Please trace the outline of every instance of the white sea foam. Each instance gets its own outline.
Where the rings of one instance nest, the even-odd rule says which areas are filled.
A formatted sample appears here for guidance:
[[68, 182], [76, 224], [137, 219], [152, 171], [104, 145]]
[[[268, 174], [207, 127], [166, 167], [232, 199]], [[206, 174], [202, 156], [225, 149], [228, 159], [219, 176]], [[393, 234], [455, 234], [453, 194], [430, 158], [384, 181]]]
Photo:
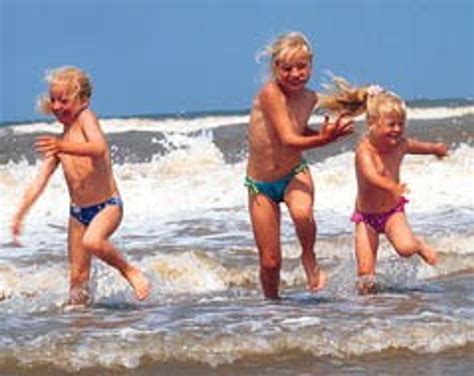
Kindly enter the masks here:
[[[144, 118], [137, 117], [135, 118], [115, 118], [101, 119], [101, 126], [106, 133], [120, 133], [132, 131], [149, 132], [186, 133], [215, 128], [221, 126], [228, 126], [248, 123], [249, 115], [239, 115], [237, 116], [205, 116], [197, 118], [166, 118], [162, 119]], [[40, 132], [57, 133], [62, 129], [61, 125], [55, 122], [40, 122], [28, 124], [19, 124], [11, 126], [11, 129], [17, 134]]]
[[[150, 132], [177, 133], [187, 133], [224, 126], [231, 126], [241, 124], [248, 124], [249, 120], [249, 114], [242, 115], [232, 115], [210, 116], [203, 115], [195, 118], [150, 118], [142, 117], [120, 118], [107, 118], [101, 119], [101, 126], [106, 133], [122, 133], [131, 131]], [[416, 107], [408, 108], [408, 119], [417, 120], [429, 120], [461, 117], [474, 115], [474, 106], [446, 107], [440, 107], [418, 108]], [[5, 124], [17, 134], [33, 133], [37, 132], [56, 133], [60, 132], [62, 128], [59, 123], [48, 121], [11, 125]], [[310, 117], [310, 123], [321, 123], [323, 119], [322, 115], [316, 114]], [[364, 119], [363, 114], [357, 119]]]
[[[67, 226], [69, 198], [62, 174], [58, 171], [25, 219], [21, 249], [10, 243], [9, 223], [27, 185], [37, 173], [40, 161], [30, 166], [26, 160], [0, 165], [0, 296], [2, 328], [0, 335], [0, 368], [23, 366], [33, 371], [47, 368], [60, 373], [96, 368], [116, 370], [161, 365], [201, 364], [214, 367], [231, 363], [240, 368], [240, 361], [247, 359], [280, 359], [288, 354], [345, 359], [401, 349], [423, 354], [438, 354], [450, 349], [463, 352], [474, 342], [472, 275], [474, 269], [473, 228], [474, 208], [473, 185], [474, 147], [464, 144], [458, 145], [448, 158], [440, 161], [430, 156], [408, 156], [402, 168], [402, 179], [410, 188], [409, 218], [429, 243], [439, 250], [440, 265], [432, 268], [416, 257], [405, 259], [399, 257], [387, 241], [382, 240], [378, 255], [377, 278], [382, 289], [381, 295], [358, 297], [354, 284], [356, 272], [352, 228], [347, 216], [352, 212], [356, 190], [352, 152], [345, 152], [310, 165], [316, 187], [316, 212], [319, 223], [317, 256], [329, 276], [327, 289], [315, 295], [306, 292], [306, 280], [300, 261], [301, 249], [287, 213], [283, 212], [282, 229], [283, 267], [281, 275], [282, 302], [274, 303], [261, 299], [257, 252], [248, 217], [246, 189], [243, 185], [245, 162], [229, 163], [212, 132], [203, 131], [220, 125], [245, 123], [247, 116], [225, 116], [208, 118], [159, 120], [135, 119], [104, 120], [110, 132], [164, 129], [163, 137], [156, 137], [159, 149], [149, 162], [114, 164], [114, 170], [125, 204], [125, 214], [122, 224], [112, 240], [127, 259], [140, 268], [153, 283], [151, 299], [137, 303], [130, 287], [117, 271], [100, 261], [94, 260], [91, 287], [95, 303], [82, 311], [69, 311], [62, 308], [68, 296]], [[446, 111], [440, 109], [433, 115], [423, 108], [421, 118], [446, 116]], [[449, 116], [472, 115], [453, 108], [448, 108]], [[36, 132], [36, 124], [15, 131]], [[59, 130], [58, 125], [43, 125]]]
[[[209, 136], [204, 135], [200, 137], [184, 137], [180, 142], [183, 147], [164, 155], [156, 155], [151, 163], [115, 165], [115, 172], [126, 207], [125, 222], [132, 221], [138, 226], [148, 226], [155, 220], [165, 217], [169, 220], [184, 218], [187, 213], [200, 212], [205, 213], [211, 210], [237, 208], [245, 212], [247, 196], [243, 183], [245, 172], [245, 162], [230, 164], [225, 162], [222, 154]], [[427, 213], [452, 208], [474, 211], [473, 181], [474, 171], [474, 147], [461, 145], [448, 157], [440, 161], [431, 156], [407, 156], [402, 169], [402, 181], [408, 184], [410, 203], [406, 209], [413, 213]], [[310, 166], [316, 185], [316, 210], [347, 216], [353, 209], [356, 191], [356, 184], [353, 169], [353, 152], [346, 152]], [[58, 170], [44, 192], [27, 217], [24, 231], [40, 243], [49, 231], [46, 226], [66, 226], [69, 200], [62, 174]], [[32, 166], [23, 161], [0, 166], [0, 195], [3, 209], [0, 214], [2, 239], [6, 239], [10, 219], [27, 185], [37, 172], [38, 164]]]

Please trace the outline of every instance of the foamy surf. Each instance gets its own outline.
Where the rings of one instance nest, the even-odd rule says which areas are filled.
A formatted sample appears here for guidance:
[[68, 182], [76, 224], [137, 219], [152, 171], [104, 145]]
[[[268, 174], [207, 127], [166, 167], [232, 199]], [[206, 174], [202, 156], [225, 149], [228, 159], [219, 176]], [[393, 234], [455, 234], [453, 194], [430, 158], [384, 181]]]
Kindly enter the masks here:
[[[0, 370], [7, 373], [30, 372], [59, 375], [69, 371], [96, 374], [133, 372], [150, 368], [150, 374], [172, 374], [177, 370], [189, 369], [189, 374], [259, 374], [264, 363], [276, 374], [282, 374], [285, 364], [306, 374], [338, 374], [342, 368], [350, 373], [369, 360], [392, 362], [409, 374], [414, 360], [459, 359], [457, 369], [462, 371], [472, 353], [473, 335], [474, 211], [473, 189], [474, 135], [472, 104], [435, 103], [409, 106], [409, 131], [426, 140], [443, 139], [450, 147], [450, 155], [442, 161], [430, 156], [408, 156], [403, 163], [402, 180], [409, 186], [407, 216], [415, 232], [438, 249], [440, 262], [434, 269], [416, 257], [401, 259], [384, 239], [380, 245], [377, 268], [378, 294], [369, 296], [357, 296], [352, 223], [348, 220], [353, 210], [356, 188], [353, 166], [354, 146], [365, 127], [359, 121], [356, 134], [335, 144], [305, 153], [316, 185], [315, 213], [318, 224], [317, 254], [328, 276], [327, 288], [316, 294], [309, 293], [300, 260], [301, 252], [289, 215], [284, 208], [281, 226], [283, 261], [280, 302], [269, 302], [262, 299], [258, 269], [258, 258], [247, 211], [247, 193], [243, 185], [246, 165], [246, 114], [206, 114], [187, 117], [143, 117], [102, 120], [112, 151], [114, 170], [125, 206], [123, 223], [111, 239], [125, 257], [143, 270], [154, 286], [149, 300], [137, 302], [130, 287], [116, 271], [95, 259], [90, 287], [92, 300], [88, 307], [67, 309], [69, 271], [67, 258], [66, 233], [69, 209], [68, 195], [61, 172], [56, 172], [45, 191], [25, 219], [21, 248], [13, 245], [9, 225], [14, 211], [28, 182], [34, 177], [41, 162], [32, 147], [35, 137], [42, 132], [59, 132], [60, 126], [50, 123], [5, 125], [1, 128], [0, 151], [0, 313]], [[320, 115], [313, 116], [311, 122], [319, 123]]]

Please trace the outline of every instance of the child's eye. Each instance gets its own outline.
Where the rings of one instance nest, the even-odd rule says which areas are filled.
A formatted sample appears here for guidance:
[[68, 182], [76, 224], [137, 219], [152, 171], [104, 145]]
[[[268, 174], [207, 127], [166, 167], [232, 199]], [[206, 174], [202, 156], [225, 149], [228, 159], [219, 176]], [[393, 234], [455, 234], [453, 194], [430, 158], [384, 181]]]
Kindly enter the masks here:
[[299, 63], [295, 66], [299, 69], [304, 69], [309, 65], [305, 62], [300, 62], [302, 63]]
[[62, 98], [50, 97], [50, 102], [53, 103], [58, 103], [58, 102], [63, 105], [65, 105], [69, 103], [69, 99], [67, 98]]

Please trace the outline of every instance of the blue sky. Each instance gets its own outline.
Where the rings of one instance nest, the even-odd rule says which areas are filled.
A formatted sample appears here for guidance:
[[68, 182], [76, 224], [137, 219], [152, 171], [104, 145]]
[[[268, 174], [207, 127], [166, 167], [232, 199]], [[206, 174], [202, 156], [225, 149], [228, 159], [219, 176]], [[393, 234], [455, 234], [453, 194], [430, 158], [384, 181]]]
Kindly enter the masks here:
[[395, 91], [407, 99], [424, 98], [465, 98], [474, 96], [474, 0], [173, 0], [0, 0], [0, 50], [0, 122], [21, 121], [42, 118], [34, 110], [35, 97], [46, 89], [43, 79], [44, 70], [64, 65], [76, 65], [88, 71], [94, 81], [93, 109], [102, 116], [125, 116], [129, 115], [230, 110], [247, 110], [263, 79], [266, 66], [255, 61], [257, 51], [282, 32], [296, 30], [305, 32], [317, 53], [311, 86], [318, 90], [324, 79], [324, 72], [329, 70], [358, 84], [370, 82], [378, 83]]

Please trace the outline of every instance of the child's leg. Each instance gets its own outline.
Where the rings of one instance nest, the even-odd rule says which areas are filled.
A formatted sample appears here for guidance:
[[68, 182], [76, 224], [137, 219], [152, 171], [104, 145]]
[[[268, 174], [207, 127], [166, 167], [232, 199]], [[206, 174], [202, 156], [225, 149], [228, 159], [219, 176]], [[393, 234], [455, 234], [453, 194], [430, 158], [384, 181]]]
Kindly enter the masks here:
[[90, 298], [89, 295], [88, 284], [90, 276], [91, 257], [90, 253], [86, 251], [82, 245], [82, 238], [86, 228], [76, 220], [69, 218], [68, 237], [68, 252], [70, 268], [70, 295], [68, 304], [75, 305], [83, 305], [88, 303]]
[[130, 284], [139, 300], [147, 298], [150, 292], [150, 284], [148, 280], [139, 269], [128, 263], [124, 258], [113, 246], [108, 239], [117, 228], [122, 218], [122, 212], [121, 208], [115, 205], [106, 206], [106, 207], [96, 215], [87, 228], [82, 240], [84, 247], [93, 254], [108, 264], [116, 268], [127, 280]]
[[403, 257], [409, 257], [415, 254], [419, 254], [422, 259], [430, 265], [435, 265], [437, 262], [437, 252], [422, 240], [414, 236], [408, 223], [404, 212], [398, 212], [393, 214], [387, 222], [385, 230], [387, 237], [399, 255]]
[[260, 278], [264, 295], [267, 299], [279, 299], [278, 291], [280, 282], [281, 256], [280, 233], [280, 211], [279, 206], [270, 199], [262, 194], [257, 195], [249, 193], [249, 209], [255, 241], [259, 251], [260, 263]]
[[375, 292], [375, 272], [377, 253], [379, 242], [378, 234], [364, 222], [358, 222], [355, 227], [355, 242], [357, 266], [358, 281], [357, 285], [359, 293], [364, 294]]
[[288, 186], [285, 195], [285, 201], [287, 205], [294, 224], [297, 235], [302, 248], [302, 253], [301, 258], [307, 279], [309, 288], [312, 292], [324, 287], [326, 276], [320, 269], [317, 263], [314, 249], [316, 240], [316, 224], [313, 213], [314, 193], [313, 181], [309, 172], [303, 172], [294, 177]]

